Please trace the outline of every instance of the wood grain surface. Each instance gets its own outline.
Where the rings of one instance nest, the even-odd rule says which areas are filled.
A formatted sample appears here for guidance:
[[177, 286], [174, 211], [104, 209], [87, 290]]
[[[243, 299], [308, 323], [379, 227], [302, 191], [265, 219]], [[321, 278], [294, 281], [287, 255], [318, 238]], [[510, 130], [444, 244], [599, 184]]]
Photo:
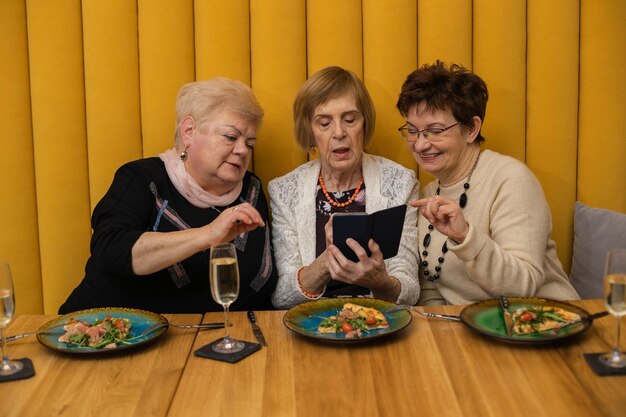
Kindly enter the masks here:
[[[9, 343], [10, 358], [32, 358], [37, 374], [30, 379], [0, 384], [0, 416], [243, 416], [247, 417], [390, 416], [496, 416], [526, 417], [548, 416], [623, 417], [626, 406], [626, 376], [599, 377], [584, 361], [583, 353], [608, 351], [615, 343], [615, 319], [610, 316], [595, 321], [586, 333], [553, 344], [534, 346], [509, 344], [483, 336], [461, 323], [423, 317], [413, 312], [413, 322], [405, 329], [388, 337], [357, 344], [324, 343], [293, 333], [282, 324], [285, 311], [257, 311], [257, 319], [268, 342], [267, 346], [234, 364], [195, 356], [194, 351], [223, 336], [224, 329], [195, 331], [170, 328], [165, 336], [146, 347], [117, 354], [91, 357], [62, 354], [44, 347], [33, 337]], [[34, 330], [54, 316], [18, 316], [10, 325], [7, 335]], [[251, 327], [244, 312], [229, 313], [234, 325], [229, 331], [236, 338], [255, 343]], [[605, 309], [600, 299], [573, 302], [593, 313]], [[167, 315], [175, 324], [200, 322], [200, 315]], [[464, 306], [426, 307], [430, 313], [459, 314]], [[223, 321], [222, 313], [206, 313], [202, 322]]]

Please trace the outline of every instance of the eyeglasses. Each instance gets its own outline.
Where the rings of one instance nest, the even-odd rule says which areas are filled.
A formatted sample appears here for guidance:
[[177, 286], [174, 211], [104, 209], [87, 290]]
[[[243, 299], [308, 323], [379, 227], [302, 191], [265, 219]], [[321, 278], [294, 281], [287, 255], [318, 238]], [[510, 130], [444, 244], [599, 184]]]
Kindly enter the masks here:
[[[460, 124], [460, 122], [457, 122], [449, 126], [443, 128], [433, 127], [427, 128], [420, 131], [413, 127], [409, 127], [407, 123], [398, 129], [398, 130], [402, 136], [407, 142], [412, 143], [416, 142], [418, 139], [420, 134], [423, 134], [425, 140], [433, 141], [439, 135], [455, 126]], [[428, 139], [432, 135], [434, 139]]]

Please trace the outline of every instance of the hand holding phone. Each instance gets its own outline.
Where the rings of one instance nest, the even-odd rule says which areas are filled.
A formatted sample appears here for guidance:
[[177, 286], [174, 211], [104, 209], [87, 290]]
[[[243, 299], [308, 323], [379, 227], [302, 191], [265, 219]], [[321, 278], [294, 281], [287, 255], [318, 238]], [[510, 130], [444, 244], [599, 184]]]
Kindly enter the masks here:
[[398, 251], [407, 207], [406, 205], [401, 205], [386, 209], [370, 214], [364, 212], [352, 213], [336, 213], [333, 217], [333, 244], [338, 247], [346, 258], [354, 262], [358, 262], [359, 260], [355, 253], [346, 243], [346, 239], [351, 238], [357, 241], [365, 250], [370, 257], [371, 255], [368, 245], [369, 239], [372, 239], [379, 245], [384, 258], [387, 259], [396, 256]]

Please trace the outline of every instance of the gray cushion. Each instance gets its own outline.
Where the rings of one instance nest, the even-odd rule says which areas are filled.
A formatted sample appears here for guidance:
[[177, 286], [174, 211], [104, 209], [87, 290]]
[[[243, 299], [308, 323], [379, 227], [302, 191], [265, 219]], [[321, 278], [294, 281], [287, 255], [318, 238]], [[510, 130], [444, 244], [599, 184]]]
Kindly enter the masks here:
[[626, 214], [605, 209], [593, 208], [576, 201], [574, 219], [574, 242], [570, 277], [571, 283], [582, 298], [603, 298], [603, 279], [606, 255], [608, 250], [614, 248], [626, 248]]

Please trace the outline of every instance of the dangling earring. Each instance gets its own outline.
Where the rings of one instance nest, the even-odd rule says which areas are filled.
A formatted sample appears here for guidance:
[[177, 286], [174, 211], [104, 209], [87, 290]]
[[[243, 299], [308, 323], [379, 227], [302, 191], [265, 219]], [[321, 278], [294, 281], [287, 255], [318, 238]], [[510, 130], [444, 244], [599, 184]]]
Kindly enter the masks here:
[[187, 145], [184, 150], [180, 153], [180, 158], [182, 161], [186, 161], [188, 158], [188, 154], [187, 150], [189, 146], [190, 145]]
[[315, 157], [317, 153], [317, 147], [315, 146], [311, 146], [309, 152], [309, 153], [311, 157]]

